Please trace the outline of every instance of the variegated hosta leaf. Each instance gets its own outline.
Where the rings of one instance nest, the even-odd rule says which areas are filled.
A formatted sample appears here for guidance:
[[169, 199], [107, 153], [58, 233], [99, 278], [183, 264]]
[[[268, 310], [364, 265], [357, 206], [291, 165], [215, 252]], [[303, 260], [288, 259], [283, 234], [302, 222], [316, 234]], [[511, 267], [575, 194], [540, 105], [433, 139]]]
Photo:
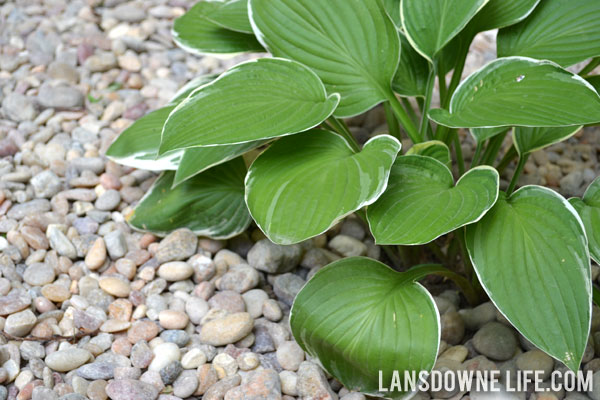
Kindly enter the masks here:
[[589, 242], [589, 248], [592, 259], [597, 263], [600, 263], [600, 178], [597, 178], [587, 189], [582, 199], [576, 198], [569, 199], [569, 201], [579, 214], [584, 224]]
[[544, 148], [567, 139], [577, 133], [583, 126], [571, 126], [569, 127], [539, 128], [517, 127], [513, 129], [513, 141], [516, 149], [521, 156]]

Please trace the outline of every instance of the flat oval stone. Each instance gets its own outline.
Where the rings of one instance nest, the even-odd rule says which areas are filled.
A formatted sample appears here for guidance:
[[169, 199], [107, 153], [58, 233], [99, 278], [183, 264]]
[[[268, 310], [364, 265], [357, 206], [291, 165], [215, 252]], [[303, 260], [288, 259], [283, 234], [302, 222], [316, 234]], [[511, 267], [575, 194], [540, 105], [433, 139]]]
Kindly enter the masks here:
[[56, 276], [55, 272], [53, 267], [43, 263], [34, 263], [28, 267], [25, 271], [23, 275], [23, 280], [30, 285], [35, 286], [42, 286], [53, 282]]
[[156, 387], [148, 383], [141, 381], [129, 379], [124, 379], [122, 380], [115, 380], [110, 382], [106, 387], [106, 394], [113, 400], [153, 400], [157, 398], [159, 393]]
[[62, 350], [49, 354], [45, 359], [46, 365], [53, 370], [59, 372], [69, 372], [79, 367], [87, 362], [92, 356], [90, 352], [86, 350], [77, 348], [70, 349]]

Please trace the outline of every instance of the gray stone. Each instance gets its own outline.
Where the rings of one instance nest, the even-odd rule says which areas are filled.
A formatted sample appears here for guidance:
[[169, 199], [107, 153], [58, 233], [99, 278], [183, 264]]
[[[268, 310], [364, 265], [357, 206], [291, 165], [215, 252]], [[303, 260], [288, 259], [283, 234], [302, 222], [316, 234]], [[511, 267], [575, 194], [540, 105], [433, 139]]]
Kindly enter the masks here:
[[159, 372], [162, 380], [165, 385], [169, 385], [173, 383], [179, 376], [183, 370], [182, 364], [178, 361], [173, 361], [168, 364], [165, 367], [161, 368]]
[[61, 181], [55, 173], [49, 170], [45, 170], [31, 178], [30, 182], [33, 187], [36, 197], [41, 198], [50, 198], [59, 193], [62, 187]]
[[52, 370], [60, 372], [66, 372], [74, 370], [87, 362], [91, 357], [91, 353], [87, 350], [76, 348], [71, 348], [69, 349], [57, 351], [46, 356], [45, 361], [47, 366], [51, 368]]
[[17, 122], [26, 121], [33, 121], [39, 113], [35, 103], [32, 98], [19, 93], [10, 93], [2, 102], [2, 110], [5, 116], [10, 119]]
[[50, 210], [51, 209], [50, 202], [45, 199], [37, 199], [28, 202], [14, 205], [11, 207], [7, 214], [7, 217], [17, 220], [20, 220], [26, 217], [38, 214], [41, 214]]
[[103, 211], [112, 211], [118, 206], [121, 201], [121, 197], [120, 193], [116, 190], [106, 190], [102, 195], [101, 194], [98, 198], [95, 203], [96, 209]]
[[473, 331], [480, 329], [484, 325], [489, 322], [494, 322], [496, 315], [496, 307], [490, 302], [486, 302], [472, 309], [467, 309], [459, 310], [459, 314], [460, 314], [467, 329]]
[[264, 239], [257, 242], [250, 250], [247, 257], [249, 265], [258, 270], [274, 274], [288, 272], [295, 268], [300, 262], [302, 254], [302, 247], [299, 245], [283, 246], [272, 243], [268, 239]]
[[84, 97], [80, 90], [73, 87], [64, 85], [53, 86], [49, 84], [43, 84], [40, 88], [38, 95], [38, 100], [41, 106], [48, 108], [67, 109], [76, 109], [81, 108], [84, 104]]
[[47, 234], [51, 247], [55, 250], [61, 255], [67, 257], [71, 259], [77, 259], [77, 251], [74, 245], [57, 225], [49, 225], [47, 230]]
[[112, 380], [106, 387], [106, 394], [113, 400], [153, 400], [158, 397], [159, 391], [156, 387], [148, 383], [138, 380], [124, 379], [122, 380]]
[[300, 396], [306, 398], [328, 400], [337, 400], [337, 395], [332, 391], [322, 370], [316, 365], [310, 362], [306, 361], [300, 364], [298, 372], [297, 387], [299, 397]]
[[367, 246], [361, 241], [353, 237], [340, 234], [334, 237], [329, 243], [329, 247], [333, 250], [342, 255], [347, 257], [360, 256], [364, 256], [367, 252]]
[[108, 253], [113, 260], [123, 257], [127, 253], [128, 249], [126, 240], [124, 235], [122, 231], [118, 230], [115, 230], [104, 236], [104, 239]]
[[91, 72], [105, 72], [117, 66], [117, 60], [114, 54], [107, 52], [103, 52], [98, 54], [93, 55], [87, 58], [84, 63], [84, 67], [88, 69]]
[[190, 337], [186, 331], [182, 330], [164, 330], [159, 336], [166, 342], [176, 343], [179, 347], [183, 347], [189, 343]]
[[473, 345], [478, 352], [494, 360], [501, 361], [510, 359], [516, 353], [518, 342], [516, 336], [512, 329], [498, 322], [490, 322], [482, 327], [475, 335], [473, 339]]
[[286, 273], [275, 278], [273, 286], [274, 291], [276, 295], [279, 299], [285, 303], [290, 306], [293, 304], [294, 299], [305, 283], [304, 279], [297, 275], [290, 273]]
[[19, 348], [21, 356], [23, 359], [28, 361], [34, 359], [41, 359], [45, 357], [45, 349], [43, 345], [39, 342], [33, 341], [23, 341]]
[[104, 362], [95, 362], [93, 363], [84, 365], [80, 367], [76, 370], [77, 375], [85, 379], [92, 380], [97, 380], [101, 379], [106, 380], [114, 378], [114, 372], [115, 366], [112, 364]]
[[217, 284], [217, 288], [220, 290], [231, 290], [239, 293], [243, 293], [257, 286], [260, 280], [259, 274], [257, 270], [247, 265], [238, 265], [230, 268], [228, 272], [221, 277]]
[[188, 229], [179, 229], [166, 236], [160, 243], [155, 256], [159, 263], [162, 264], [171, 261], [179, 261], [188, 259], [195, 254], [198, 240], [195, 234]]
[[263, 370], [250, 372], [244, 379], [243, 384], [228, 391], [226, 395], [226, 399], [237, 400], [280, 400], [282, 395], [280, 379], [278, 373], [271, 369], [265, 369]]
[[178, 397], [183, 399], [188, 397], [192, 395], [196, 390], [198, 386], [198, 382], [197, 373], [195, 370], [187, 370], [182, 372], [173, 384], [173, 394]]
[[0, 316], [4, 316], [10, 314], [20, 311], [28, 307], [31, 303], [31, 298], [25, 290], [21, 289], [22, 290], [15, 290], [7, 295], [0, 297]]
[[9, 335], [20, 337], [26, 336], [33, 328], [38, 320], [31, 310], [25, 310], [20, 312], [13, 314], [7, 317], [5, 323], [4, 327], [4, 331]]
[[24, 281], [30, 285], [35, 286], [42, 286], [53, 282], [56, 276], [55, 272], [53, 267], [49, 265], [41, 263], [32, 264], [24, 271], [23, 276]]
[[122, 21], [129, 22], [140, 22], [146, 18], [146, 11], [141, 3], [135, 2], [128, 2], [130, 3], [125, 3], [118, 6], [114, 9], [114, 16], [118, 19]]

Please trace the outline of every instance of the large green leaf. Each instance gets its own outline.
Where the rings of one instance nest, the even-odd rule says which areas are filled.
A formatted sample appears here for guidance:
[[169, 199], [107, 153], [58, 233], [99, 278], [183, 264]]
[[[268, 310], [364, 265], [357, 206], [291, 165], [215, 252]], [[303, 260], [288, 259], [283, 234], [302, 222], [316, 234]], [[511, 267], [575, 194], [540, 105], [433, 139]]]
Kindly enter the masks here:
[[361, 152], [356, 154], [342, 137], [329, 131], [315, 130], [279, 140], [257, 158], [250, 168], [246, 180], [246, 199], [250, 212], [257, 224], [270, 240], [279, 244], [290, 244], [299, 242], [318, 235], [326, 231], [343, 217], [375, 201], [385, 189], [391, 167], [401, 146], [396, 139], [388, 135], [378, 136], [367, 142]]
[[537, 6], [541, 0], [490, 0], [473, 19], [469, 25], [469, 29], [473, 32], [479, 32], [507, 27], [516, 24], [529, 16]]
[[398, 63], [400, 52], [400, 44], [396, 28], [379, 0], [250, 0], [251, 18], [255, 33], [260, 42], [276, 56], [293, 59], [302, 63], [316, 72], [322, 80], [330, 93], [341, 93], [341, 102], [334, 115], [340, 117], [349, 117], [363, 112], [393, 95], [390, 88]]
[[472, 136], [478, 144], [482, 143], [491, 138], [503, 133], [507, 131], [507, 127], [499, 127], [495, 128], [473, 128], [469, 130]]
[[439, 314], [431, 296], [420, 284], [413, 281], [408, 274], [399, 273], [373, 259], [354, 257], [335, 262], [320, 270], [303, 288], [298, 294], [290, 313], [290, 324], [294, 337], [301, 347], [312, 356], [318, 358], [325, 369], [349, 389], [373, 395], [400, 398], [401, 392], [380, 392], [379, 371], [383, 385], [389, 387], [395, 370], [403, 377], [405, 372], [431, 371], [435, 362], [440, 336]]
[[400, 95], [410, 97], [425, 97], [427, 84], [430, 68], [429, 62], [418, 53], [411, 46], [403, 33], [399, 32], [402, 47], [400, 62], [392, 83], [393, 90]]
[[209, 74], [205, 75], [202, 75], [195, 78], [190, 81], [178, 90], [170, 102], [171, 105], [176, 105], [187, 98], [190, 94], [200, 87], [211, 82], [215, 80], [219, 76], [216, 74]]
[[160, 154], [176, 149], [227, 144], [237, 144], [292, 134], [312, 128], [330, 116], [339, 102], [339, 95], [335, 94], [328, 96], [322, 83], [312, 71], [297, 62], [273, 58], [267, 58], [238, 64], [212, 83], [201, 87], [171, 113], [164, 127], [160, 149]]
[[428, 1], [418, 0], [402, 0], [401, 5], [401, 12], [402, 24], [409, 40], [415, 49], [426, 58], [431, 61], [438, 52], [453, 38], [462, 30], [475, 15], [489, 0], [432, 0]]
[[589, 242], [589, 248], [592, 259], [597, 263], [600, 263], [600, 178], [597, 178], [587, 189], [582, 199], [574, 198], [569, 199], [569, 201], [579, 214], [584, 224]]
[[449, 168], [451, 167], [451, 156], [450, 151], [447, 145], [443, 142], [435, 140], [425, 142], [416, 144], [415, 144], [407, 151], [406, 155], [418, 155], [430, 157], [436, 159]]
[[551, 190], [536, 186], [525, 186], [508, 197], [502, 191], [495, 206], [476, 224], [468, 226], [466, 236], [468, 251], [481, 283], [493, 302], [512, 324], [530, 341], [536, 346], [562, 362], [573, 370], [578, 370], [587, 343], [591, 320], [591, 274], [587, 240], [582, 223], [574, 210], [565, 199]]
[[394, 22], [395, 25], [399, 28], [401, 27], [400, 6], [400, 4], [401, 0], [383, 0], [384, 6], [388, 14]]
[[600, 122], [600, 97], [588, 82], [549, 61], [542, 61], [519, 57], [511, 57], [493, 61], [467, 78], [458, 88], [451, 99], [449, 111], [442, 109], [431, 110], [429, 114], [432, 119], [440, 124], [452, 127], [477, 128], [508, 126], [548, 127], [565, 126], [572, 126]]
[[498, 34], [497, 44], [499, 57], [512, 56], [523, 56], [553, 61], [565, 67], [575, 64], [588, 58], [600, 55], [600, 2], [596, 0], [543, 0], [529, 17], [522, 22], [502, 30]]
[[442, 235], [478, 220], [493, 206], [498, 196], [499, 175], [493, 168], [484, 166], [474, 168], [461, 177], [455, 186], [451, 171], [440, 162], [430, 157], [407, 155], [398, 158], [393, 166], [386, 192], [372, 205], [368, 207], [367, 216], [370, 227], [377, 244], [415, 245], [429, 243]]
[[265, 50], [256, 39], [254, 35], [249, 34], [227, 29], [213, 21], [212, 18], [221, 16], [220, 20], [222, 25], [223, 18], [222, 15], [225, 3], [221, 1], [199, 1], [185, 14], [175, 20], [173, 27], [173, 39], [178, 45], [187, 51], [197, 54], [226, 54], [246, 52], [261, 52]]
[[513, 128], [513, 141], [516, 149], [521, 156], [544, 148], [567, 139], [572, 136], [580, 130], [582, 126], [572, 126], [568, 127], [542, 128], [520, 127]]
[[213, 12], [206, 14], [206, 17], [213, 22], [227, 29], [248, 34], [253, 34], [252, 29], [248, 15], [248, 0], [229, 0], [221, 2], [219, 1]]
[[174, 179], [175, 186], [189, 179], [210, 168], [240, 156], [251, 150], [261, 146], [268, 141], [256, 141], [233, 145], [206, 147], [194, 147], [185, 149], [182, 157], [179, 163]]
[[175, 172], [168, 171], [162, 174], [136, 207], [133, 215], [128, 222], [135, 228], [164, 236], [173, 230], [184, 227], [188, 228], [198, 235], [219, 239], [232, 237], [246, 230], [250, 224], [251, 219], [244, 201], [244, 179], [246, 168], [243, 159], [239, 158], [210, 169], [172, 189]]

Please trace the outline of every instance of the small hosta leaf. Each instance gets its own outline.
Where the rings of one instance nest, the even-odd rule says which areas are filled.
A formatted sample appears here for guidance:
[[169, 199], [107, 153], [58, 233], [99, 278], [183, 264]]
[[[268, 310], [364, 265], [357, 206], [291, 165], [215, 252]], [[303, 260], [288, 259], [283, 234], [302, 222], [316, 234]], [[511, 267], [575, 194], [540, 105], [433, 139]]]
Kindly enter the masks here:
[[499, 179], [498, 173], [491, 167], [477, 167], [467, 172], [455, 185], [451, 172], [444, 164], [430, 157], [407, 155], [398, 158], [393, 166], [386, 192], [372, 205], [368, 207], [367, 216], [372, 233], [378, 244], [412, 245], [429, 243], [442, 235], [478, 220], [492, 207], [498, 197]]
[[248, 208], [257, 224], [271, 241], [280, 244], [297, 243], [325, 232], [343, 217], [375, 201], [385, 189], [391, 167], [400, 149], [400, 143], [389, 135], [377, 136], [366, 143], [362, 151], [355, 154], [343, 137], [331, 132], [322, 130], [313, 130], [308, 132], [280, 139], [258, 157], [251, 166], [246, 181], [246, 192]]
[[451, 167], [451, 158], [450, 151], [448, 147], [444, 142], [434, 140], [413, 145], [406, 153], [408, 155], [416, 155], [427, 156], [436, 159], [449, 168]]
[[[227, 4], [221, 1], [199, 1], [185, 14], [175, 20], [173, 27], [173, 39], [178, 45], [187, 51], [197, 54], [226, 54], [246, 52], [263, 52], [263, 48], [253, 35], [232, 30], [223, 27], [223, 7]], [[220, 16], [221, 25], [216, 23], [213, 19]]]
[[478, 223], [468, 226], [466, 238], [468, 251], [481, 283], [493, 302], [512, 324], [533, 344], [574, 370], [579, 368], [587, 344], [591, 320], [591, 276], [588, 246], [583, 226], [576, 212], [563, 197], [548, 189], [536, 186], [525, 186], [509, 196], [502, 192], [496, 204]]
[[504, 133], [508, 130], [506, 127], [498, 127], [496, 128], [473, 128], [469, 130], [471, 134], [477, 143], [482, 143], [489, 139], [498, 135]]
[[524, 155], [544, 148], [567, 139], [577, 133], [583, 126], [576, 126], [574, 127], [537, 128], [523, 127], [517, 127], [513, 129], [513, 140], [515, 147], [519, 154]]
[[543, 0], [535, 9], [528, 18], [518, 24], [501, 30], [497, 36], [498, 57], [515, 56], [523, 56], [554, 61], [562, 66], [566, 67], [596, 56], [600, 55], [600, 3], [596, 0]]
[[518, 57], [510, 57], [493, 61], [467, 78], [459, 87], [451, 99], [449, 111], [441, 109], [430, 110], [429, 117], [438, 123], [451, 127], [476, 128], [487, 128], [507, 126], [548, 127], [583, 125], [600, 122], [600, 96], [586, 81], [551, 62]]
[[394, 371], [398, 371], [402, 378], [405, 371], [430, 371], [435, 362], [440, 336], [439, 316], [431, 295], [419, 284], [379, 262], [368, 258], [354, 257], [335, 262], [320, 270], [298, 293], [290, 314], [290, 323], [293, 335], [301, 347], [312, 356], [318, 358], [326, 371], [335, 377], [349, 389], [373, 395], [398, 398], [406, 392], [380, 392], [379, 371], [382, 371], [381, 382], [388, 388]]
[[251, 18], [256, 36], [275, 56], [293, 59], [307, 66], [317, 73], [330, 93], [341, 93], [341, 102], [334, 114], [339, 117], [347, 117], [360, 114], [386, 99], [391, 95], [390, 85], [398, 65], [400, 46], [397, 29], [379, 0], [250, 0]]
[[232, 68], [212, 83], [201, 87], [177, 107], [168, 118], [163, 131], [160, 153], [184, 148], [243, 143], [293, 134], [312, 128], [330, 116], [339, 102], [339, 96], [335, 94], [328, 96], [322, 83], [312, 71], [297, 62], [282, 59], [266, 58], [240, 64]]
[[198, 235], [210, 237], [216, 239], [224, 239], [238, 235], [247, 229], [251, 221], [244, 199], [244, 180], [246, 168], [242, 159], [238, 158], [208, 170], [190, 179], [172, 189], [175, 172], [169, 171], [162, 174], [136, 207], [133, 215], [128, 222], [135, 228], [164, 236], [173, 230], [184, 227], [188, 228]]
[[600, 263], [600, 178], [597, 178], [587, 189], [582, 199], [576, 198], [569, 199], [569, 201], [579, 214], [584, 224], [589, 242], [589, 248], [592, 259], [597, 263]]
[[413, 96], [418, 97], [425, 97], [426, 93], [426, 89], [430, 68], [429, 62], [418, 53], [411, 46], [403, 33], [399, 32], [401, 40], [401, 53], [400, 62], [392, 83], [393, 90], [400, 95], [409, 97]]
[[474, 32], [479, 32], [507, 27], [516, 24], [529, 16], [539, 4], [541, 0], [490, 0], [473, 19], [469, 25], [469, 29]]
[[482, 7], [486, 4], [489, 0], [432, 0], [428, 1], [418, 0], [402, 0], [401, 7], [402, 24], [409, 40], [418, 52], [431, 61], [437, 53], [461, 31]]
[[218, 25], [230, 30], [249, 34], [253, 34], [248, 14], [248, 0], [228, 0], [221, 2], [217, 2], [219, 7], [216, 7], [214, 11], [206, 14], [206, 17]]

